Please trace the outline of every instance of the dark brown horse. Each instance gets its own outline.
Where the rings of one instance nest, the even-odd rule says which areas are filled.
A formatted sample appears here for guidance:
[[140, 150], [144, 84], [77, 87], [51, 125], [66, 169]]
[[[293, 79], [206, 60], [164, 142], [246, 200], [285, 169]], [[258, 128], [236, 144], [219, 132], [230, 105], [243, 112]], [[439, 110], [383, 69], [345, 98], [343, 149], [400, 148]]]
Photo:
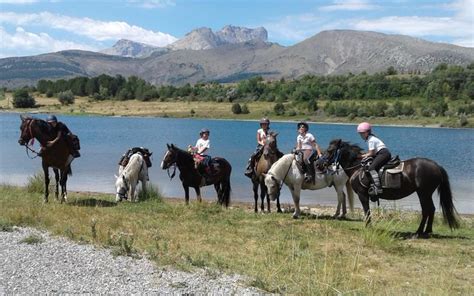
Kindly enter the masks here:
[[[432, 197], [433, 192], [437, 189], [440, 196], [440, 203], [443, 213], [444, 219], [452, 229], [458, 228], [459, 224], [456, 211], [453, 202], [449, 179], [445, 169], [430, 159], [422, 158], [413, 158], [404, 161], [401, 179], [401, 185], [399, 189], [384, 188], [383, 192], [380, 198], [388, 200], [398, 200], [416, 192], [420, 201], [422, 212], [422, 220], [416, 233], [416, 237], [428, 237], [432, 232], [432, 226], [434, 217], [435, 209]], [[370, 213], [368, 189], [370, 182], [368, 177], [364, 169], [361, 164], [361, 148], [357, 145], [342, 141], [341, 139], [336, 139], [331, 142], [323, 158], [329, 163], [338, 162], [344, 169], [350, 180], [353, 189], [358, 195], [363, 207], [367, 223], [370, 223]]]
[[[217, 193], [218, 203], [227, 207], [230, 203], [230, 194], [231, 190], [230, 177], [232, 168], [229, 162], [223, 158], [215, 157], [210, 161], [210, 165], [213, 171], [208, 178], [204, 178], [195, 167], [195, 163], [193, 157], [190, 153], [179, 148], [172, 144], [170, 145], [167, 144], [168, 149], [161, 163], [161, 167], [163, 170], [168, 169], [168, 173], [171, 166], [176, 165], [180, 172], [180, 179], [185, 192], [185, 198], [186, 204], [189, 204], [189, 187], [193, 187], [196, 192], [198, 201], [201, 202], [202, 200], [200, 191], [200, 187], [211, 185], [213, 184]], [[170, 178], [174, 178], [174, 171], [170, 177]]]
[[42, 166], [44, 173], [45, 190], [44, 193], [44, 202], [48, 202], [49, 190], [49, 167], [52, 167], [55, 175], [56, 185], [55, 195], [57, 200], [59, 197], [59, 183], [61, 186], [61, 202], [66, 201], [67, 197], [67, 191], [66, 186], [68, 175], [72, 175], [72, 172], [70, 164], [72, 160], [71, 152], [65, 139], [63, 137], [51, 147], [47, 147], [47, 142], [53, 140], [56, 136], [51, 133], [49, 125], [43, 120], [30, 117], [20, 116], [22, 121], [20, 127], [21, 133], [20, 138], [18, 141], [20, 145], [23, 145], [32, 151], [34, 151], [28, 147], [28, 142], [33, 139], [37, 139], [43, 149], [41, 154], [42, 162]]
[[[258, 190], [260, 186], [261, 209], [262, 213], [264, 210], [264, 201], [266, 196], [267, 206], [268, 212], [270, 212], [270, 199], [268, 193], [267, 188], [264, 181], [265, 177], [264, 174], [266, 174], [274, 162], [275, 163], [283, 154], [277, 149], [277, 133], [270, 132], [267, 137], [264, 145], [262, 154], [256, 162], [255, 174], [252, 177], [253, 188], [255, 203], [255, 212], [258, 213], [258, 197], [259, 199]], [[277, 212], [282, 212], [280, 205], [279, 195], [278, 193], [277, 200]]]

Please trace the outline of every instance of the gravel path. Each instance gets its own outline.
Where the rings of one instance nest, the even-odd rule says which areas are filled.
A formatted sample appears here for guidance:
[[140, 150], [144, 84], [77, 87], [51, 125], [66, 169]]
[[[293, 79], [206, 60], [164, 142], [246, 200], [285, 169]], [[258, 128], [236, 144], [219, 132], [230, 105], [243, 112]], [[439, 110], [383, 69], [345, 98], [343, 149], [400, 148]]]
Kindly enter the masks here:
[[[121, 256], [115, 257], [106, 249], [98, 249], [93, 246], [77, 244], [64, 238], [51, 237], [48, 233], [29, 228], [21, 228], [15, 227], [13, 232], [0, 232], [0, 295], [23, 294], [105, 294], [178, 294], [251, 295], [264, 294], [259, 290], [253, 287], [244, 287], [244, 277], [237, 275], [225, 275], [200, 269], [192, 273], [173, 270], [169, 268], [156, 268], [153, 263], [145, 259], [137, 259]], [[40, 237], [39, 242], [35, 243], [22, 241], [33, 236]]]

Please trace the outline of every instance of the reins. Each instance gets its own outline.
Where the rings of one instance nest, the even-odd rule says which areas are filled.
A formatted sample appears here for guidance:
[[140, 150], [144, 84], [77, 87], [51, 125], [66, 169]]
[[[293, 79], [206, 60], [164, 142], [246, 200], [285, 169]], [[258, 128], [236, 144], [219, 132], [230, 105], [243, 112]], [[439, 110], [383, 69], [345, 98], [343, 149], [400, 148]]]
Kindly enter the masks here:
[[279, 190], [280, 192], [284, 183], [284, 181], [286, 178], [288, 174], [290, 169], [291, 169], [293, 163], [294, 157], [291, 161], [287, 171], [284, 177], [281, 181], [280, 185], [279, 186]]

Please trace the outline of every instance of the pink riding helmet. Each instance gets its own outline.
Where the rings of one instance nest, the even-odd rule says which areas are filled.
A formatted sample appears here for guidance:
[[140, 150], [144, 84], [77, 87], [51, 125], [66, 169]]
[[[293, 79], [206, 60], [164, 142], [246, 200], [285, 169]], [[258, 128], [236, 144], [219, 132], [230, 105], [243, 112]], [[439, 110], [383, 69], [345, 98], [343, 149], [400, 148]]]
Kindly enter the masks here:
[[371, 130], [371, 125], [367, 122], [363, 122], [359, 124], [357, 128], [357, 132], [366, 132]]

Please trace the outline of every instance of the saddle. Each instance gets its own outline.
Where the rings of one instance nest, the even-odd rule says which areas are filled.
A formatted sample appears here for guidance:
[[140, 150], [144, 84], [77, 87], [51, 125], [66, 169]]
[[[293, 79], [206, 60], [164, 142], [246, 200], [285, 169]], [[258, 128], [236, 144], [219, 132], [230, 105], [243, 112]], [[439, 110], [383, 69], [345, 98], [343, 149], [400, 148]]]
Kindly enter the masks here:
[[[404, 164], [405, 163], [400, 160], [398, 155], [394, 156], [383, 166], [380, 169], [377, 173], [378, 173], [382, 188], [398, 189], [401, 188], [401, 183]], [[366, 169], [365, 170], [367, 173], [367, 167], [371, 164], [371, 160], [368, 160], [366, 164], [364, 164]]]
[[128, 163], [131, 156], [137, 152], [141, 153], [143, 157], [148, 168], [152, 166], [151, 160], [150, 158], [152, 154], [147, 148], [141, 147], [132, 147], [134, 148], [130, 148], [124, 155], [123, 154], [118, 164], [125, 167]]

